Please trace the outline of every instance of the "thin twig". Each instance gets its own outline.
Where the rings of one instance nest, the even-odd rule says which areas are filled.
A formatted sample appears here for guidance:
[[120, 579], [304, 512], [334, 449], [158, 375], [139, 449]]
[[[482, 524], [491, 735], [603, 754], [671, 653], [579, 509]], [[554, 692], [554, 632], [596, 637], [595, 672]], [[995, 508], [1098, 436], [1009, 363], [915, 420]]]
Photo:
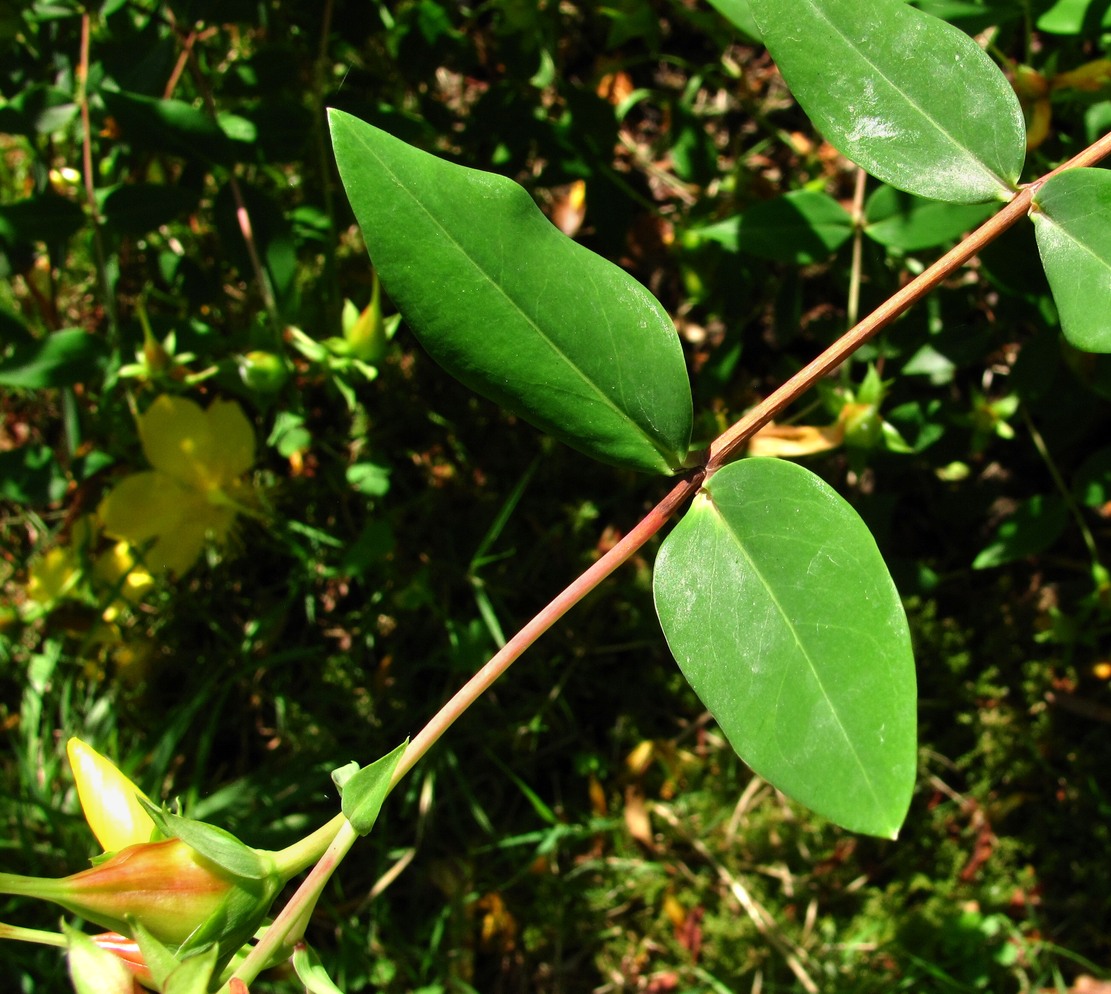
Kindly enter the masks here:
[[915, 278], [770, 395], [746, 414], [711, 445], [706, 468], [708, 477], [732, 458], [749, 438], [796, 398], [833, 370], [878, 332], [893, 321], [1027, 213], [1036, 192], [1047, 179], [1067, 169], [1093, 165], [1111, 154], [1111, 134], [1108, 134], [1071, 160], [1022, 190], [1001, 210]]
[[849, 288], [847, 304], [847, 320], [850, 327], [856, 324], [859, 314], [863, 244], [865, 223], [864, 204], [867, 174], [863, 168], [858, 166], [855, 178], [852, 206], [853, 237]]
[[91, 16], [88, 12], [83, 12], [81, 20], [80, 52], [76, 76], [78, 102], [82, 124], [82, 167], [86, 200], [92, 229], [94, 250], [109, 332], [110, 341], [115, 345], [118, 335], [118, 326], [115, 298], [107, 266], [107, 256], [102, 235], [100, 214], [96, 202], [94, 173], [92, 157], [91, 124], [87, 86], [90, 54]]
[[462, 713], [504, 673], [513, 662], [572, 607], [640, 549], [701, 486], [704, 472], [698, 468], [674, 486], [670, 493], [615, 545], [558, 595], [531, 620], [454, 695], [413, 739], [395, 770], [391, 783], [391, 790]]
[[[249, 212], [233, 164], [228, 169], [227, 183], [236, 206], [236, 220], [245, 244], [250, 265], [265, 309], [269, 317], [276, 342], [282, 339], [282, 322], [270, 276], [262, 264]], [[214, 122], [218, 120], [218, 109], [209, 83], [196, 58], [195, 39], [191, 38], [186, 50], [189, 68], [209, 114]]]

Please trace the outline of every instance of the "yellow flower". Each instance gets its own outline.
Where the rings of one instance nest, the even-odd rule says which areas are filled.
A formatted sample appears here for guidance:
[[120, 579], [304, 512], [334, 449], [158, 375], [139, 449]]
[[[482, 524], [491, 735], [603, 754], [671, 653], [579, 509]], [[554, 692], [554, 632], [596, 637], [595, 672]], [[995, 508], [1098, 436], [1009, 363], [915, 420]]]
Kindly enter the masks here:
[[72, 736], [67, 744], [67, 754], [73, 774], [83, 812], [92, 831], [105, 852], [113, 852], [134, 844], [149, 842], [155, 833], [155, 826], [142, 802], [147, 799], [137, 786], [110, 761], [82, 740]]
[[102, 620], [113, 622], [128, 605], [138, 603], [154, 584], [154, 577], [139, 561], [137, 553], [127, 542], [119, 541], [93, 557], [100, 540], [92, 515], [83, 515], [73, 524], [68, 544], [51, 548], [30, 566], [27, 593], [30, 599], [48, 608], [63, 598], [88, 601], [94, 599], [102, 606]]
[[61, 546], [50, 549], [31, 565], [27, 585], [27, 596], [32, 600], [42, 605], [47, 606], [72, 593], [80, 578], [80, 570], [76, 555], [72, 548]]
[[116, 595], [102, 614], [103, 620], [112, 621], [117, 617], [126, 605], [139, 602], [155, 583], [153, 576], [140, 562], [134, 549], [127, 541], [119, 541], [96, 557], [93, 567], [93, 578], [97, 586]]
[[254, 429], [235, 402], [216, 400], [206, 410], [187, 398], [162, 395], [137, 420], [144, 454], [153, 468], [124, 478], [103, 500], [98, 510], [105, 532], [139, 547], [151, 542], [144, 559], [150, 572], [183, 574], [198, 560], [208, 540], [224, 543], [242, 506], [237, 502], [244, 485], [241, 478], [255, 461]]

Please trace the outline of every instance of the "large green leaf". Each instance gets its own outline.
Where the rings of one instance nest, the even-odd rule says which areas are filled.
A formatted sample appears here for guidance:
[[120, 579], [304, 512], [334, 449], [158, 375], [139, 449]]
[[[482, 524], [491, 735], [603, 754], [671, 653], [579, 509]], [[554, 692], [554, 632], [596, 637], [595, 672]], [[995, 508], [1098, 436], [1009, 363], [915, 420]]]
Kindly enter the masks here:
[[731, 464], [714, 474], [660, 550], [654, 576], [656, 607], [669, 645], [684, 674], [742, 759], [758, 774], [801, 803], [850, 830], [894, 838], [908, 810], [916, 769], [916, 684], [908, 628], [899, 598], [870, 532], [852, 509], [825, 482], [793, 463], [753, 458]]
[[1039, 251], [1059, 313], [1063, 334], [1070, 343], [1083, 351], [1105, 353], [1111, 352], [1111, 171], [1097, 168], [1070, 169], [1047, 180], [1035, 194], [1031, 214], [1034, 223]]
[[961, 204], [1010, 198], [1024, 162], [1026, 134], [1021, 107], [1009, 82], [980, 47], [962, 31], [899, 0], [749, 0], [766, 45], [799, 103], [828, 140], [848, 157], [888, 184], [922, 196]]
[[709, 4], [713, 7], [734, 26], [750, 39], [758, 41], [760, 36], [758, 27], [752, 13], [749, 0], [708, 0]]
[[564, 236], [544, 217], [525, 190], [507, 178], [458, 166], [421, 151], [349, 115], [330, 112], [334, 148], [342, 178], [383, 285], [427, 351], [457, 379], [585, 453], [614, 464], [663, 473], [677, 470], [687, 453], [692, 423], [692, 403], [681, 348], [672, 322], [653, 296], [622, 270]]

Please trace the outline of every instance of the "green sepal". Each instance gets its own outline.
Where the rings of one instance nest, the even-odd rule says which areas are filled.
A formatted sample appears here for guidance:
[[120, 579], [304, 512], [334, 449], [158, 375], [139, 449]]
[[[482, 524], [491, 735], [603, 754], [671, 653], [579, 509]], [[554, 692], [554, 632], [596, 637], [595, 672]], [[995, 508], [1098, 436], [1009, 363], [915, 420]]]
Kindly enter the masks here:
[[273, 873], [273, 866], [257, 851], [248, 846], [226, 830], [210, 824], [171, 813], [146, 802], [148, 812], [158, 828], [167, 838], [178, 838], [204, 857], [210, 860], [234, 876], [248, 880], [261, 880]]

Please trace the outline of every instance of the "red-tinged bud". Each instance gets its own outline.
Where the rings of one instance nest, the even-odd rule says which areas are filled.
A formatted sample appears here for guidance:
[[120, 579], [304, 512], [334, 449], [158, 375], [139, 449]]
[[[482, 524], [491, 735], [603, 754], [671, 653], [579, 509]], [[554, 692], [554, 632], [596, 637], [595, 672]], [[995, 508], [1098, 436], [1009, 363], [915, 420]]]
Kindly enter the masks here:
[[217, 942], [228, 955], [249, 939], [265, 915], [282, 882], [269, 854], [257, 853], [267, 872], [257, 877], [238, 876], [211, 860], [177, 838], [163, 841], [133, 845], [113, 854], [89, 869], [62, 879], [45, 879], [0, 873], [0, 892], [48, 900], [103, 927], [126, 933], [129, 919], [139, 923], [156, 938], [170, 946], [207, 941]]
[[136, 941], [116, 932], [106, 932], [90, 936], [92, 941], [99, 947], [115, 955], [126, 967], [138, 982], [148, 984], [154, 980], [151, 971], [147, 965]]

